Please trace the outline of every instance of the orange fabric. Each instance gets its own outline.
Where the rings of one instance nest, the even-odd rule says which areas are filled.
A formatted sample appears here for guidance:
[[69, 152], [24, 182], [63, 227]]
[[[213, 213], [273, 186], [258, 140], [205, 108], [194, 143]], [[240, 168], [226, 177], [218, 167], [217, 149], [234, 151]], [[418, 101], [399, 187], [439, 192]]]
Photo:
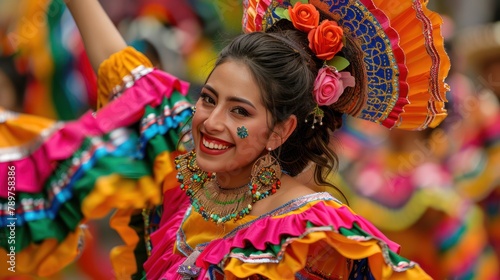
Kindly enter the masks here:
[[[32, 142], [38, 138], [41, 133], [53, 126], [55, 122], [51, 120], [36, 116], [20, 114], [15, 117], [11, 118], [4, 122], [0, 124], [0, 135], [3, 135], [0, 138], [0, 148], [7, 148], [20, 146]], [[0, 114], [5, 111], [0, 107]]]
[[[32, 244], [21, 252], [16, 253], [15, 265], [16, 271], [15, 273], [5, 269], [0, 270], [0, 276], [9, 276], [26, 274], [37, 275], [44, 277], [50, 276], [61, 270], [76, 259], [78, 252], [74, 249], [78, 247], [78, 243], [80, 236], [79, 229], [77, 232], [70, 234], [63, 242], [59, 243], [54, 239], [48, 239], [38, 245], [34, 245]], [[2, 248], [0, 248], [0, 261], [3, 263], [7, 263], [8, 259], [7, 252]]]
[[137, 181], [123, 178], [116, 174], [99, 178], [93, 190], [84, 200], [82, 204], [82, 213], [88, 218], [100, 218], [111, 212], [113, 208], [124, 209], [131, 209], [129, 208], [141, 209], [146, 206], [159, 204], [161, 199], [160, 188], [154, 182], [152, 178], [148, 177], [144, 177]]
[[117, 279], [124, 279], [137, 272], [134, 250], [140, 239], [136, 232], [128, 226], [132, 215], [136, 213], [139, 210], [130, 208], [128, 209], [122, 209], [117, 211], [112, 217], [110, 221], [110, 226], [118, 232], [125, 245], [115, 247], [111, 250], [110, 257], [113, 267]]
[[[225, 271], [228, 279], [246, 278], [252, 275], [259, 274], [270, 279], [295, 279], [295, 273], [299, 272], [305, 265], [309, 254], [317, 255], [317, 252], [325, 252], [326, 248], [331, 248], [328, 252], [328, 265], [324, 265], [324, 273], [330, 275], [346, 275], [348, 270], [346, 258], [353, 259], [362, 259], [368, 257], [371, 271], [376, 279], [417, 279], [422, 280], [431, 278], [418, 266], [403, 273], [393, 272], [392, 268], [385, 264], [381, 247], [378, 244], [378, 240], [371, 240], [360, 242], [356, 240], [352, 240], [338, 233], [325, 231], [319, 231], [315, 232], [311, 232], [300, 238], [294, 238], [290, 239], [283, 246], [285, 250], [282, 261], [277, 264], [264, 264], [244, 263], [235, 258], [230, 258], [225, 267]], [[332, 263], [332, 258], [336, 260]]]
[[154, 67], [147, 57], [141, 53], [137, 51], [132, 47], [128, 47], [123, 50], [112, 55], [100, 65], [98, 72], [98, 85], [97, 108], [99, 109], [108, 103], [114, 88], [123, 84], [123, 78], [131, 73], [136, 68], [142, 65], [148, 68]]
[[[156, 156], [153, 167], [155, 181], [158, 185], [159, 184], [164, 181], [167, 176], [172, 175], [176, 175], [174, 163], [172, 158], [172, 154], [167, 151], [164, 151]], [[176, 181], [175, 177], [173, 181]]]
[[[249, 222], [257, 217], [248, 215], [242, 219], [236, 222], [230, 222], [223, 224], [219, 225], [210, 221], [205, 221], [201, 215], [193, 210], [193, 211], [183, 224], [182, 229], [186, 236], [186, 242], [193, 248], [200, 244], [214, 240], [222, 237], [230, 232], [239, 226]], [[177, 252], [177, 245], [175, 249]]]
[[[404, 111], [400, 116], [401, 123], [399, 128], [408, 129], [414, 129], [427, 121], [430, 121], [430, 127], [434, 127], [440, 123], [447, 115], [444, 105], [444, 101], [446, 101], [446, 93], [449, 89], [447, 84], [444, 81], [448, 74], [450, 67], [450, 60], [445, 50], [444, 43], [444, 39], [441, 34], [441, 26], [443, 21], [439, 14], [432, 12], [426, 8], [427, 0], [410, 1], [398, 2], [397, 7], [392, 0], [377, 0], [373, 1], [378, 8], [386, 12], [386, 16], [390, 19], [392, 28], [396, 30], [398, 34], [405, 34], [400, 39], [399, 43], [405, 54], [408, 71], [407, 81], [409, 85], [408, 99], [411, 103], [404, 107]], [[428, 53], [426, 41], [427, 34], [422, 35], [422, 29], [427, 23], [432, 30], [431, 33], [433, 40], [435, 55], [439, 56], [439, 63]], [[419, 19], [417, 14], [412, 5], [421, 5], [423, 9], [423, 14], [428, 18], [429, 22]], [[433, 86], [437, 87], [437, 93], [432, 93]], [[437, 78], [435, 80], [437, 84], [434, 84], [432, 78], [434, 74]]]

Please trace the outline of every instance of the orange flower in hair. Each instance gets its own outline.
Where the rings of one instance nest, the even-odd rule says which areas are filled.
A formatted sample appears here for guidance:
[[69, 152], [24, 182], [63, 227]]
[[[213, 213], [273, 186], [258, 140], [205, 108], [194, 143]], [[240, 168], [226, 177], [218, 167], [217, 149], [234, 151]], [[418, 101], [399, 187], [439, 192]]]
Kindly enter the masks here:
[[288, 8], [290, 18], [295, 28], [303, 32], [307, 33], [311, 30], [315, 28], [319, 25], [319, 18], [320, 16], [318, 11], [313, 4], [304, 4], [300, 2], [297, 2], [292, 9], [292, 7]]
[[327, 61], [333, 58], [343, 47], [343, 30], [335, 21], [325, 20], [316, 28], [308, 32], [309, 47], [316, 55], [319, 59]]

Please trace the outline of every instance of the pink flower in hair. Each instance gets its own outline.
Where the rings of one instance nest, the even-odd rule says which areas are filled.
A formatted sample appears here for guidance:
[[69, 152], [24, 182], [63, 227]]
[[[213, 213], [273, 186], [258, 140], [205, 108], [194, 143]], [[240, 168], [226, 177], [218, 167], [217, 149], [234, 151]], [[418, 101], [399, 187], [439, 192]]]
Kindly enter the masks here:
[[354, 77], [348, 72], [339, 72], [333, 67], [329, 66], [325, 66], [320, 69], [315, 81], [314, 86], [313, 93], [316, 101], [318, 105], [323, 106], [327, 106], [337, 102], [340, 97], [344, 91], [346, 87], [354, 87], [355, 81]]

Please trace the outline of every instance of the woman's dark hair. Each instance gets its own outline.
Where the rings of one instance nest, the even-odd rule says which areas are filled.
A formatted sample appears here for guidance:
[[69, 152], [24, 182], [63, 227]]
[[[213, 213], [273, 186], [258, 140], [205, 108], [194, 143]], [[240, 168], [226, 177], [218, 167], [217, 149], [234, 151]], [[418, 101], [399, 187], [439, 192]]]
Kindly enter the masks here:
[[272, 114], [272, 126], [286, 120], [292, 115], [297, 116], [297, 127], [288, 139], [280, 148], [273, 151], [273, 155], [279, 160], [283, 169], [292, 176], [298, 175], [311, 161], [316, 163], [315, 178], [316, 184], [333, 186], [325, 180], [327, 174], [338, 167], [338, 157], [329, 145], [333, 131], [341, 127], [342, 119], [342, 113], [335, 110], [328, 106], [319, 107], [324, 111], [323, 125], [316, 124], [313, 130], [312, 125], [313, 118], [311, 114], [317, 105], [312, 95], [314, 83], [319, 70], [324, 63], [316, 57], [308, 47], [307, 34], [294, 29], [292, 23], [287, 20], [281, 20], [265, 32], [255, 32], [238, 36], [225, 48], [221, 52], [215, 64], [217, 66], [228, 61], [240, 61], [246, 64], [252, 73], [261, 90], [264, 105]]

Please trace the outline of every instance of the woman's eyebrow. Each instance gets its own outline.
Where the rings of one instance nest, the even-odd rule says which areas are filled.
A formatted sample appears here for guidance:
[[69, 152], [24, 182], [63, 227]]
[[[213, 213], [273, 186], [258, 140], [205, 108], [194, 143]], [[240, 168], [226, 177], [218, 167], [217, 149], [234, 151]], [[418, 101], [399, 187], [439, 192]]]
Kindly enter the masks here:
[[256, 109], [252, 102], [249, 101], [249, 100], [235, 96], [231, 96], [227, 98], [228, 101], [237, 102], [245, 103], [246, 104], [250, 106], [255, 109]]
[[[253, 103], [248, 100], [247, 99], [236, 96], [231, 96], [227, 98], [228, 101], [235, 102], [239, 102], [244, 103], [250, 106], [255, 109], [257, 108], [253, 105]], [[205, 84], [204, 87], [206, 88], [219, 98], [219, 95], [217, 91], [211, 86], [207, 84]]]

